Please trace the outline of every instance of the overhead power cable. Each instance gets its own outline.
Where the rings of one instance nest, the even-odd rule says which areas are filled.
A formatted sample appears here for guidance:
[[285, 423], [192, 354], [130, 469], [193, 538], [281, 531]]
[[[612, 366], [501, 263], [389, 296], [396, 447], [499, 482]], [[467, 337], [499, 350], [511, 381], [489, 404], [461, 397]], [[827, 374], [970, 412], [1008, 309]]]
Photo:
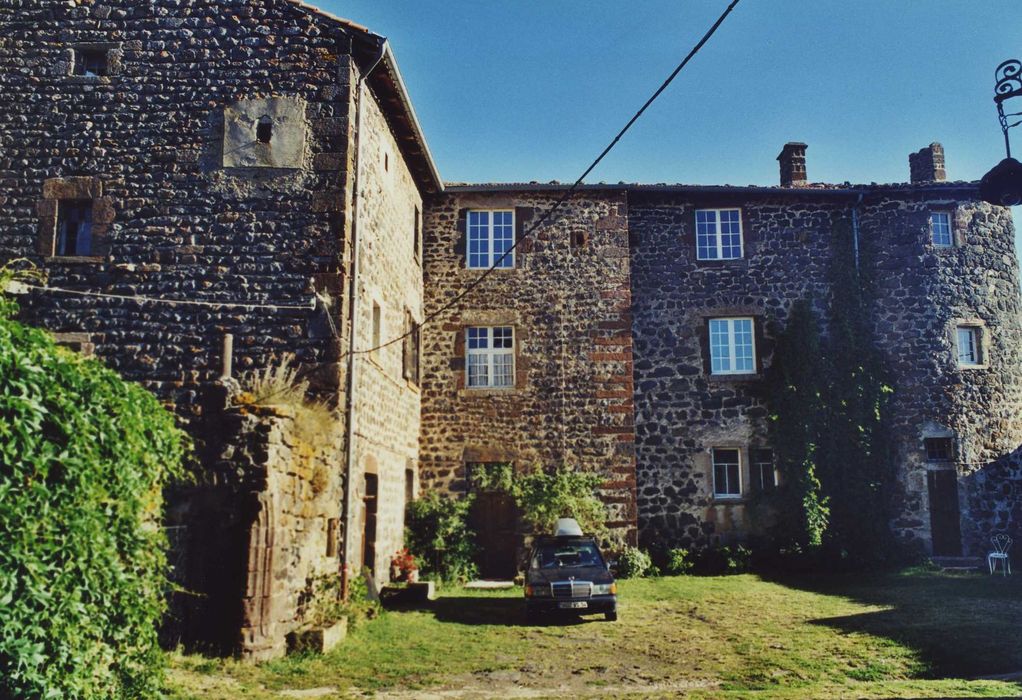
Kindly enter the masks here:
[[[548, 209], [495, 261], [451, 300], [425, 316], [420, 327], [429, 323], [458, 304], [484, 282], [523, 241], [531, 237], [578, 189], [588, 175], [595, 169], [650, 106], [667, 88], [708, 41], [741, 0], [733, 0], [730, 4], [678, 65], [596, 158], [552, 206]], [[412, 328], [390, 340], [368, 349], [354, 351], [354, 354], [368, 354], [402, 341], [413, 333]], [[343, 357], [351, 353], [345, 353]]]

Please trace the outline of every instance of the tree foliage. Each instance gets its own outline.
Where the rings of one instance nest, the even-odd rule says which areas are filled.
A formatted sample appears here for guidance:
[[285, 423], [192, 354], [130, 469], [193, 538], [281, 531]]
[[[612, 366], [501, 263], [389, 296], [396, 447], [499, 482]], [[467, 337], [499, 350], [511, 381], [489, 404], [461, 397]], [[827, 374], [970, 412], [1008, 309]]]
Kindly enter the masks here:
[[794, 304], [785, 331], [780, 334], [767, 385], [767, 400], [771, 410], [771, 434], [783, 480], [777, 496], [778, 522], [774, 532], [781, 546], [826, 547], [857, 564], [873, 563], [894, 553], [887, 496], [894, 478], [888, 414], [892, 392], [883, 358], [877, 347], [870, 311], [873, 302], [872, 251], [868, 244], [861, 247], [858, 267], [854, 259], [852, 226], [844, 220], [835, 223], [833, 234], [833, 256], [829, 275], [832, 293], [827, 310], [825, 336], [821, 336], [819, 321], [811, 303], [806, 300]]
[[14, 305], [0, 296], [0, 698], [96, 698], [155, 697], [162, 683], [162, 656], [157, 641], [157, 625], [165, 609], [167, 582], [166, 538], [160, 526], [163, 487], [180, 470], [187, 442], [170, 413], [150, 394], [94, 362], [55, 345], [48, 333], [21, 325], [9, 318]]
[[531, 472], [514, 475], [511, 465], [500, 465], [486, 470], [478, 471], [472, 475], [475, 488], [504, 491], [512, 496], [527, 529], [534, 533], [551, 533], [559, 518], [571, 517], [577, 520], [583, 531], [597, 537], [606, 535], [607, 508], [596, 493], [605, 478], [593, 472], [578, 470], [565, 465], [549, 470], [537, 469]]
[[434, 491], [419, 499], [408, 503], [406, 511], [405, 543], [420, 565], [421, 576], [438, 578], [442, 581], [464, 581], [473, 578], [477, 572], [474, 558], [476, 553], [475, 534], [468, 524], [469, 513], [474, 499], [471, 495], [464, 498], [452, 498]]

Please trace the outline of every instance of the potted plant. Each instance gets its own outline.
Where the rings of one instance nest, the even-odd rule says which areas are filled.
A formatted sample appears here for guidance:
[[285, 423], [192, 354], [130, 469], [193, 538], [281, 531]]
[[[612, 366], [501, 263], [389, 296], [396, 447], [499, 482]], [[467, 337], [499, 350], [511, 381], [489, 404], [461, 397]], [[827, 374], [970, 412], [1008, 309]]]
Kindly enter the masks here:
[[396, 581], [405, 581], [411, 583], [417, 582], [419, 569], [414, 557], [407, 548], [403, 548], [394, 555], [391, 564], [391, 569], [392, 579]]

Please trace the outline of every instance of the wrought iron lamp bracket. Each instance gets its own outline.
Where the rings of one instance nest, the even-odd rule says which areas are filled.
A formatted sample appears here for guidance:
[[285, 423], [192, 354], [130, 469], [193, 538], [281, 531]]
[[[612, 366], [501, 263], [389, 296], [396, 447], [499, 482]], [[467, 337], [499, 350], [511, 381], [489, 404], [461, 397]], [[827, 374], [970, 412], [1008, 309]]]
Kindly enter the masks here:
[[1007, 156], [1011, 157], [1010, 146], [1008, 134], [1009, 129], [1022, 124], [1022, 119], [1011, 120], [1022, 116], [1022, 111], [1005, 113], [1004, 102], [1012, 98], [1022, 97], [1022, 61], [1011, 59], [1001, 63], [996, 69], [995, 74], [996, 79], [994, 100], [997, 105], [998, 114], [1005, 141]]

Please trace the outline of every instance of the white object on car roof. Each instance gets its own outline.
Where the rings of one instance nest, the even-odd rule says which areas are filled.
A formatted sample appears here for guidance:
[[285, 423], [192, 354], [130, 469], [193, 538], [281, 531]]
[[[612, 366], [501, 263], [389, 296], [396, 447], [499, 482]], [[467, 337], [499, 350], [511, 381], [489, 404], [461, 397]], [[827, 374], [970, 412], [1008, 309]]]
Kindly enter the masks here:
[[571, 518], [561, 518], [557, 520], [555, 528], [555, 536], [582, 536], [583, 533], [581, 528], [575, 519]]

